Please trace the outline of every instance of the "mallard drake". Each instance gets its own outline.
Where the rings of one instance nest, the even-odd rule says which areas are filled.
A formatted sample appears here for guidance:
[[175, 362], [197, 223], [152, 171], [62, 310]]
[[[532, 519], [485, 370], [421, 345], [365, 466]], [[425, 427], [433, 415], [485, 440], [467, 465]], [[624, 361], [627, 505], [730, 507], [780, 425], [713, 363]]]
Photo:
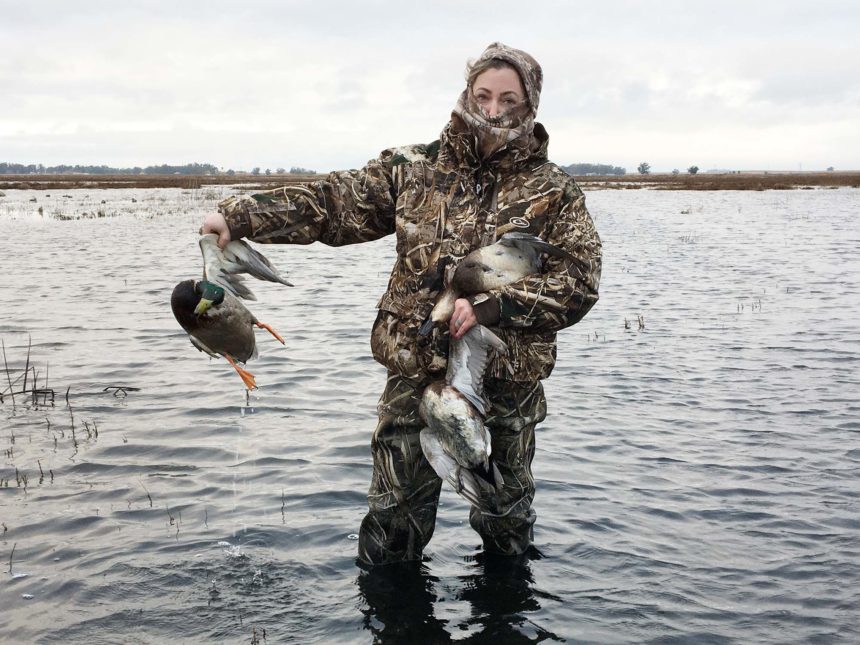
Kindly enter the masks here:
[[189, 336], [191, 342], [196, 348], [212, 357], [223, 356], [237, 372], [249, 390], [257, 387], [254, 375], [238, 365], [257, 356], [254, 327], [265, 329], [284, 345], [284, 340], [270, 325], [260, 322], [244, 305], [240, 299], [257, 300], [240, 274], [246, 273], [260, 279], [292, 286], [265, 257], [242, 240], [232, 241], [222, 250], [217, 245], [217, 234], [202, 235], [199, 242], [204, 261], [203, 280], [186, 280], [176, 285], [171, 295], [171, 308], [176, 319]]
[[502, 475], [491, 459], [491, 436], [483, 422], [489, 405], [484, 397], [483, 380], [490, 352], [507, 353], [507, 345], [487, 328], [477, 324], [468, 330], [462, 338], [451, 341], [448, 365], [445, 380], [432, 383], [425, 388], [419, 407], [419, 415], [427, 426], [419, 433], [422, 451], [439, 477], [449, 482], [455, 491], [474, 505], [488, 512], [495, 512], [494, 498], [498, 486], [502, 484]]
[[456, 299], [481, 293], [507, 285], [530, 275], [540, 273], [542, 269], [541, 254], [545, 253], [574, 262], [577, 260], [571, 254], [531, 234], [519, 232], [510, 232], [505, 234], [495, 243], [472, 251], [458, 264], [448, 286], [442, 293], [428, 318], [419, 330], [420, 335], [427, 335], [432, 329], [435, 323], [447, 321], [453, 312]]

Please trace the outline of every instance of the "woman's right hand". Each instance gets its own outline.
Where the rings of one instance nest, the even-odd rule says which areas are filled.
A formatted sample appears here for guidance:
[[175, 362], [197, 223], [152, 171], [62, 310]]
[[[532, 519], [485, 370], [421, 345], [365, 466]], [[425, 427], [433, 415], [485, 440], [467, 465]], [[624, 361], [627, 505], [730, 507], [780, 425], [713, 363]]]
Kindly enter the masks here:
[[228, 225], [224, 217], [221, 213], [213, 213], [206, 216], [200, 229], [200, 235], [211, 233], [218, 234], [218, 246], [222, 249], [231, 241], [231, 237]]

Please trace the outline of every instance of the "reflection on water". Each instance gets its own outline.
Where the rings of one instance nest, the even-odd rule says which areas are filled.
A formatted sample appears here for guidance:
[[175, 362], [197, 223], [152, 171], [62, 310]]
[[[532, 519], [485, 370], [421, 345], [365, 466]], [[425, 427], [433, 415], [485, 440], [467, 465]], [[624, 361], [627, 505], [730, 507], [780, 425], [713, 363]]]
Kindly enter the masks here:
[[0, 642], [542, 642], [858, 642], [856, 608], [860, 603], [858, 398], [860, 387], [860, 231], [856, 224], [858, 189], [745, 193], [606, 191], [588, 195], [607, 253], [600, 302], [583, 322], [560, 336], [558, 367], [545, 385], [550, 414], [537, 431], [535, 551], [511, 561], [483, 557], [463, 500], [444, 488], [433, 540], [420, 564], [366, 571], [356, 566], [355, 534], [364, 514], [371, 467], [369, 443], [385, 372], [370, 358], [367, 335], [394, 255], [391, 239], [348, 248], [271, 246], [265, 253], [297, 286], [289, 290], [261, 283], [251, 310], [285, 334], [286, 347], [261, 333], [259, 359], [250, 364], [261, 387], [247, 398], [230, 366], [196, 352], [168, 308], [172, 285], [201, 271], [195, 234], [201, 218], [228, 189], [197, 190], [8, 192], [0, 201], [0, 298], [0, 330], [11, 375], [23, 373], [31, 336], [30, 367], [57, 393], [54, 406], [18, 397], [0, 402]]
[[[434, 617], [434, 605], [439, 599], [438, 590], [439, 580], [419, 561], [381, 567], [369, 568], [358, 575], [356, 583], [365, 606], [360, 609], [364, 615], [363, 627], [374, 635], [374, 639], [384, 642], [413, 642], [423, 638], [427, 642], [449, 642], [447, 622]], [[365, 566], [358, 562], [359, 567]]]
[[458, 595], [459, 599], [467, 601], [471, 606], [472, 615], [467, 624], [479, 630], [469, 635], [472, 642], [498, 642], [502, 643], [556, 641], [565, 640], [532, 621], [531, 616], [537, 614], [541, 608], [541, 602], [562, 600], [556, 596], [534, 590], [535, 581], [531, 568], [531, 561], [540, 559], [540, 552], [533, 547], [524, 555], [514, 558], [509, 558], [483, 553], [476, 557], [476, 571], [462, 578], [462, 589]]
[[540, 598], [561, 602], [560, 598], [535, 590], [530, 561], [541, 558], [538, 550], [533, 548], [522, 556], [512, 558], [480, 553], [463, 563], [468, 573], [457, 577], [457, 589], [451, 592], [455, 600], [467, 603], [468, 615], [458, 622], [437, 617], [434, 611], [439, 602], [445, 601], [442, 583], [424, 563], [416, 562], [373, 568], [357, 563], [363, 570], [356, 579], [363, 602], [364, 626], [377, 642], [424, 642], [441, 643], [450, 642], [455, 634], [459, 642], [495, 642], [504, 643], [560, 641], [564, 639], [533, 622], [530, 616], [540, 611]]

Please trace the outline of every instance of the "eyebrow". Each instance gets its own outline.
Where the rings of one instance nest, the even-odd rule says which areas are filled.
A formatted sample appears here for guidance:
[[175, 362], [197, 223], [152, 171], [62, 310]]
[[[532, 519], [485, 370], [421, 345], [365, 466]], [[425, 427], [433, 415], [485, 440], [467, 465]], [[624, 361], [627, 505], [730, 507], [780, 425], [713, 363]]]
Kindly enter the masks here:
[[[519, 91], [509, 90], [509, 91], [502, 92], [500, 96], [504, 96], [511, 95], [518, 97], [520, 97]], [[482, 86], [480, 87], [473, 88], [473, 92], [476, 93], [480, 91], [491, 92], [491, 90]]]

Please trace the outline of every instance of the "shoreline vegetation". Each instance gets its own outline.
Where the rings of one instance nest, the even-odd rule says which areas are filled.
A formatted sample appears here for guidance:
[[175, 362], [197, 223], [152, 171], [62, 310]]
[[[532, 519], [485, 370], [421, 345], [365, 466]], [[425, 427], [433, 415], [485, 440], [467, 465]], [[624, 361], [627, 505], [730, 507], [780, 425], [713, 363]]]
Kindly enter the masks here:
[[[683, 190], [773, 190], [851, 187], [860, 189], [860, 171], [799, 172], [762, 171], [748, 172], [690, 174], [600, 175], [574, 176], [584, 190], [629, 189]], [[36, 175], [0, 175], [0, 190], [41, 190], [135, 188], [175, 188], [194, 189], [215, 185], [239, 185], [250, 190], [262, 190], [323, 179], [326, 174], [307, 174], [291, 173], [264, 175], [236, 173], [231, 175], [109, 175], [64, 174]]]

